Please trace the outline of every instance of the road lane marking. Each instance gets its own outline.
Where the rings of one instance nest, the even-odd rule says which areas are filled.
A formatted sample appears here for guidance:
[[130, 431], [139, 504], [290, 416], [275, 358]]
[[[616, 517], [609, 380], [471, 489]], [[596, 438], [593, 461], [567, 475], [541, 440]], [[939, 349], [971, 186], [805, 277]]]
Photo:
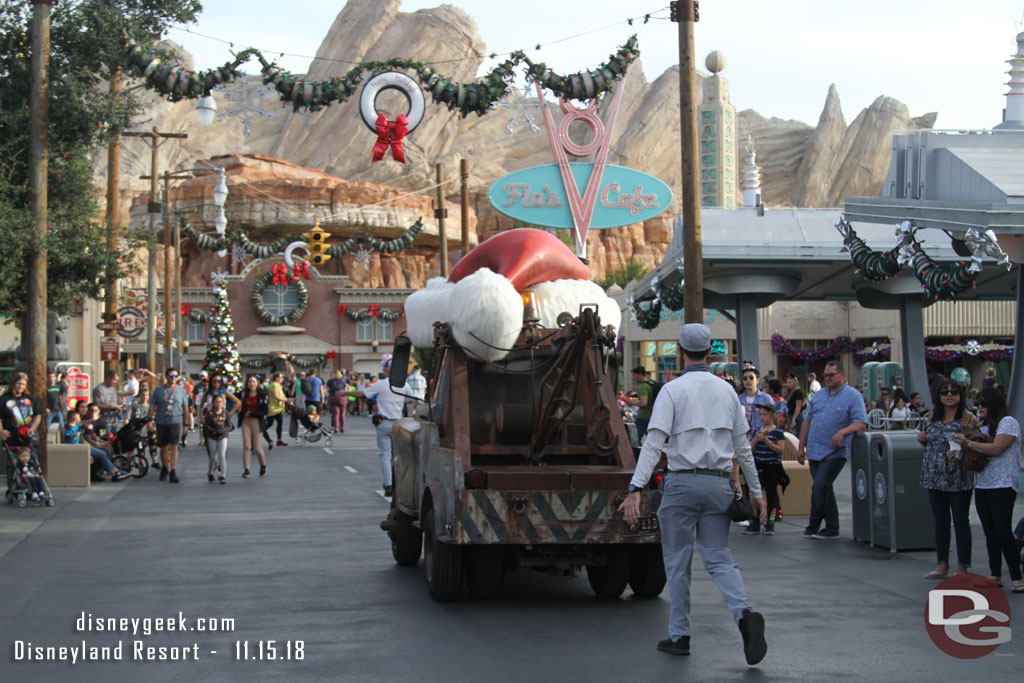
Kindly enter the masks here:
[[345, 469], [351, 473], [358, 473], [357, 470], [350, 466], [346, 465], [345, 464]]
[[327, 447], [323, 447], [323, 450], [328, 454], [334, 455], [333, 454], [333, 450]]

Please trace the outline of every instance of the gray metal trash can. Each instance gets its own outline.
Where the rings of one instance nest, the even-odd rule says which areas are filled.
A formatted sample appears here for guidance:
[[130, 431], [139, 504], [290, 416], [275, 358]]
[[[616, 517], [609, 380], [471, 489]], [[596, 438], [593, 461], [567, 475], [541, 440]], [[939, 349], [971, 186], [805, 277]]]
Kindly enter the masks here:
[[871, 543], [871, 499], [870, 442], [872, 434], [862, 431], [854, 434], [851, 447], [850, 469], [851, 475], [853, 530], [853, 539]]
[[917, 442], [915, 431], [883, 432], [870, 434], [870, 456], [869, 473], [871, 506], [870, 533], [871, 544], [890, 548], [892, 552], [914, 549], [934, 549], [934, 527], [926, 490], [919, 485], [923, 458], [923, 447]]

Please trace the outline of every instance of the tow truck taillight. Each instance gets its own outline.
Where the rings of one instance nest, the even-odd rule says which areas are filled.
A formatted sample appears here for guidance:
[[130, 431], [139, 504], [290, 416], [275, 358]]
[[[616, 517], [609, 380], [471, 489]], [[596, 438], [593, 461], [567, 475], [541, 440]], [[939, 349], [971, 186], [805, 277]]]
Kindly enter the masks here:
[[486, 472], [476, 468], [468, 470], [465, 474], [465, 487], [468, 489], [477, 489], [486, 488], [487, 478]]

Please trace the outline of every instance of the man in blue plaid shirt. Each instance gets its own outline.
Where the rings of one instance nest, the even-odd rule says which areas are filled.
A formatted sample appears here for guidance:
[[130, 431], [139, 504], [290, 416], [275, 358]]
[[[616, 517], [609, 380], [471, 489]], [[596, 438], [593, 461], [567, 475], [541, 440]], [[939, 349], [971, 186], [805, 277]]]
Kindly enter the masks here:
[[405, 411], [407, 416], [413, 416], [417, 402], [425, 400], [425, 396], [427, 387], [427, 380], [421, 373], [421, 369], [419, 365], [415, 365], [411, 373], [407, 378], [407, 385], [415, 399], [406, 399]]
[[[839, 515], [833, 484], [849, 458], [853, 434], [867, 428], [866, 408], [861, 393], [847, 383], [843, 366], [839, 361], [829, 361], [823, 374], [826, 384], [824, 389], [815, 393], [810, 402], [806, 417], [801, 429], [797, 460], [801, 465], [807, 459], [813, 481], [809, 522], [803, 536], [812, 539], [831, 539], [839, 537]], [[819, 529], [823, 520], [825, 528]]]

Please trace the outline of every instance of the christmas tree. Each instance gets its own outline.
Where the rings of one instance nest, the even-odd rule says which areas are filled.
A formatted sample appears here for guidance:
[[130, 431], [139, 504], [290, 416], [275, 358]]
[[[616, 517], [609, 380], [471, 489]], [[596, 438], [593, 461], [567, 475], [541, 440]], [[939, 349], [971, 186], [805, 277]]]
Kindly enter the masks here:
[[240, 367], [240, 360], [235, 339], [235, 331], [226, 288], [221, 284], [216, 284], [214, 288], [215, 302], [211, 314], [211, 320], [204, 367], [211, 377], [215, 374], [221, 374], [229, 391], [236, 394], [241, 390]]

